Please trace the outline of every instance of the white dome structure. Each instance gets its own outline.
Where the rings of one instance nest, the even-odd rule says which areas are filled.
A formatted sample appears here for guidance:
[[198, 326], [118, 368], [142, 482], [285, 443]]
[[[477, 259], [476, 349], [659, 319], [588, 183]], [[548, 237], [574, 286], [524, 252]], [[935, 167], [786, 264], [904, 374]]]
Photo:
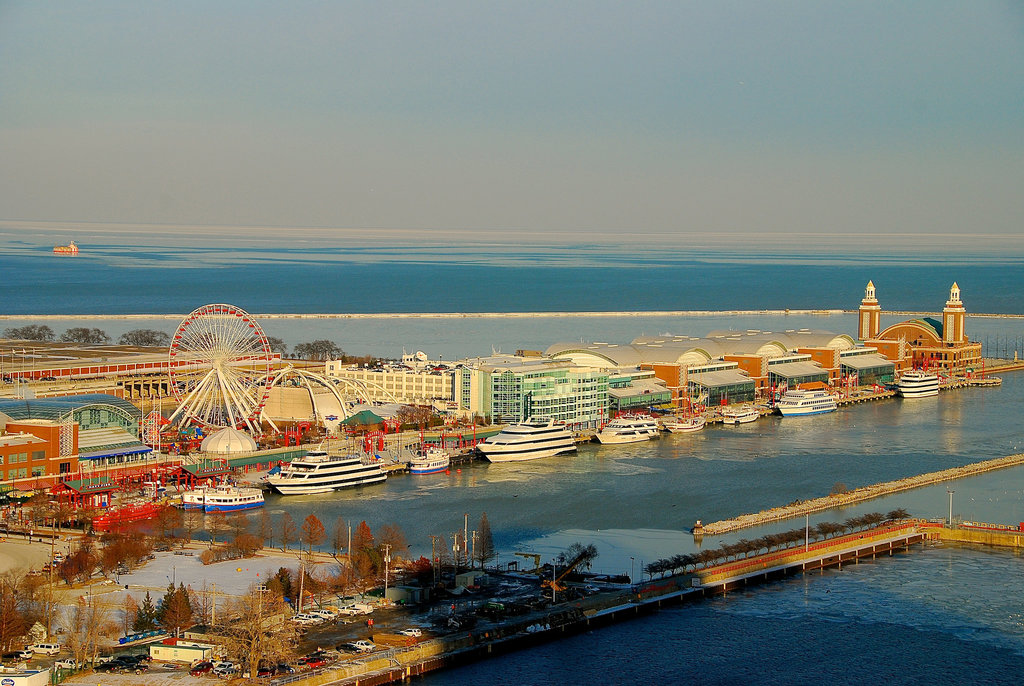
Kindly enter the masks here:
[[201, 453], [239, 453], [256, 451], [258, 447], [256, 442], [249, 434], [234, 428], [226, 427], [204, 438], [201, 445]]

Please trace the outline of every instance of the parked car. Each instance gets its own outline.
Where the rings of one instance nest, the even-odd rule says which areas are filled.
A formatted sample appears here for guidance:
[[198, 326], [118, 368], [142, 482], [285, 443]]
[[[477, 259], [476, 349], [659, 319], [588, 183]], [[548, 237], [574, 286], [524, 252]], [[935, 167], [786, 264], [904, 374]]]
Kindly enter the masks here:
[[44, 643], [37, 644], [32, 644], [26, 648], [34, 653], [50, 655], [56, 655], [60, 652], [61, 648], [60, 644]]
[[237, 670], [233, 663], [229, 662], [219, 662], [214, 664], [213, 673], [220, 676], [226, 676], [232, 674]]
[[307, 613], [318, 617], [323, 620], [332, 620], [335, 618], [335, 614], [328, 610], [320, 609], [310, 611]]
[[0, 657], [4, 662], [11, 661], [30, 660], [34, 654], [31, 650], [25, 649], [5, 653]]
[[376, 645], [372, 642], [367, 640], [358, 640], [351, 643], [357, 652], [371, 652], [376, 649]]
[[276, 664], [275, 669], [276, 673], [281, 674], [291, 674], [295, 673], [295, 668], [290, 665], [283, 663], [281, 663], [277, 665]]
[[204, 661], [193, 665], [189, 672], [191, 676], [201, 676], [212, 672], [214, 666], [212, 662]]
[[328, 660], [322, 656], [311, 656], [300, 659], [299, 663], [306, 668], [311, 669], [319, 668], [328, 664]]
[[65, 659], [58, 660], [54, 663], [54, 667], [62, 669], [76, 669], [81, 666], [75, 659], [71, 658], [67, 658]]
[[314, 624], [322, 622], [323, 618], [311, 613], [301, 613], [294, 615], [291, 619], [291, 621], [301, 624]]
[[401, 635], [411, 637], [422, 637], [422, 630], [414, 627], [401, 630], [398, 633]]

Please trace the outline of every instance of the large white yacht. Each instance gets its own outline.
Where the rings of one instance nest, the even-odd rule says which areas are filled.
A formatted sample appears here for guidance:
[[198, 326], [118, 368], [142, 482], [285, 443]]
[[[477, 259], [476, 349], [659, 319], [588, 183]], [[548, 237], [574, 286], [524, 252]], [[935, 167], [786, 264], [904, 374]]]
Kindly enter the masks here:
[[370, 460], [364, 461], [358, 454], [333, 455], [321, 450], [309, 452], [305, 457], [296, 459], [284, 466], [279, 474], [272, 475], [267, 478], [267, 485], [282, 495], [302, 495], [328, 492], [344, 488], [386, 481], [387, 475], [377, 462]]
[[659, 428], [657, 422], [652, 416], [644, 414], [636, 414], [634, 415], [624, 415], [614, 419], [605, 425], [597, 434], [597, 440], [603, 444], [615, 444], [639, 442], [652, 439], [659, 436]]
[[938, 395], [939, 389], [939, 380], [937, 375], [920, 370], [914, 370], [903, 373], [898, 382], [898, 391], [901, 396], [905, 398], [918, 398]]
[[533, 417], [523, 423], [506, 427], [499, 433], [487, 439], [476, 447], [490, 462], [505, 462], [530, 460], [576, 451], [576, 446], [573, 435], [565, 425], [547, 417]]
[[780, 400], [777, 406], [778, 411], [784, 416], [805, 416], [832, 412], [837, 410], [837, 404], [833, 395], [827, 391], [822, 389], [810, 390], [792, 389], [786, 391]]

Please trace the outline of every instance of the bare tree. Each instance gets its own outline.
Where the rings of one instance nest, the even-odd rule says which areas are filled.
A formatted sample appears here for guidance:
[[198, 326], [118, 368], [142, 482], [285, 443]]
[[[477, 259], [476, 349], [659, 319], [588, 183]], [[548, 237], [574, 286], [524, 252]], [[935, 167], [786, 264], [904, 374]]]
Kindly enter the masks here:
[[108, 344], [111, 339], [105, 332], [97, 328], [75, 327], [65, 330], [60, 336], [59, 341], [64, 342], [70, 342], [86, 344]]
[[343, 519], [339, 516], [336, 520], [331, 538], [331, 544], [335, 559], [342, 550], [346, 548], [347, 542], [347, 527]]
[[166, 332], [149, 329], [134, 329], [120, 336], [118, 340], [118, 345], [125, 345], [143, 347], [165, 347], [169, 345], [170, 341], [170, 337]]
[[111, 630], [109, 610], [96, 599], [90, 596], [81, 596], [77, 604], [64, 610], [62, 620], [65, 631], [65, 640], [75, 660], [80, 663], [94, 659], [101, 647], [106, 642], [102, 640], [103, 635]]
[[27, 325], [22, 327], [9, 328], [5, 329], [3, 337], [9, 339], [41, 341], [46, 342], [54, 340], [54, 332], [49, 326], [43, 325]]
[[280, 535], [282, 551], [287, 550], [288, 545], [295, 540], [298, 532], [294, 520], [288, 512], [284, 512], [281, 517], [280, 524]]
[[297, 639], [296, 632], [291, 623], [283, 620], [287, 607], [280, 596], [270, 591], [266, 587], [252, 586], [245, 597], [229, 606], [225, 611], [234, 619], [225, 625], [225, 648], [229, 655], [237, 659], [242, 668], [242, 672], [254, 677], [260, 665], [269, 665], [288, 661], [293, 655], [291, 647]]
[[482, 569], [487, 561], [489, 561], [495, 557], [495, 553], [493, 537], [486, 512], [483, 512], [478, 526], [477, 535], [477, 544], [476, 557]]
[[191, 542], [194, 533], [202, 528], [203, 520], [203, 514], [202, 510], [193, 509], [184, 511], [182, 522], [183, 535], [181, 543], [183, 548], [187, 542]]
[[260, 540], [261, 546], [273, 546], [274, 532], [272, 521], [269, 513], [266, 508], [261, 508], [259, 519], [257, 521], [257, 536]]
[[324, 525], [314, 514], [310, 514], [305, 519], [301, 527], [301, 542], [307, 546], [307, 554], [312, 555], [312, 548], [321, 544], [326, 540], [326, 533]]
[[13, 571], [9, 571], [0, 576], [0, 651], [6, 652], [11, 649], [15, 642], [21, 639], [29, 629], [29, 619], [24, 606], [25, 589], [24, 584], [24, 575]]

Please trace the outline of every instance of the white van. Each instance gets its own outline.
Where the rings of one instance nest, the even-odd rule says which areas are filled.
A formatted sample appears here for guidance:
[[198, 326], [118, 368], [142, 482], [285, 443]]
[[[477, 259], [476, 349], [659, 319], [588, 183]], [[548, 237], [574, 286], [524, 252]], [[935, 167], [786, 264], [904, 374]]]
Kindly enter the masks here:
[[56, 655], [61, 651], [61, 646], [58, 644], [41, 643], [39, 644], [33, 644], [27, 647], [27, 649], [31, 650], [35, 653], [50, 655]]

